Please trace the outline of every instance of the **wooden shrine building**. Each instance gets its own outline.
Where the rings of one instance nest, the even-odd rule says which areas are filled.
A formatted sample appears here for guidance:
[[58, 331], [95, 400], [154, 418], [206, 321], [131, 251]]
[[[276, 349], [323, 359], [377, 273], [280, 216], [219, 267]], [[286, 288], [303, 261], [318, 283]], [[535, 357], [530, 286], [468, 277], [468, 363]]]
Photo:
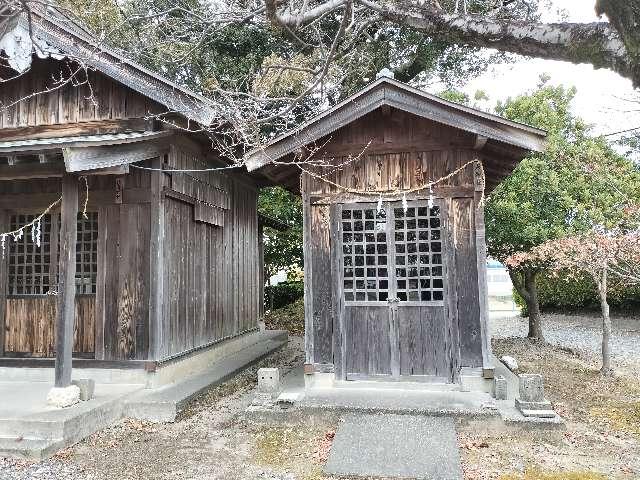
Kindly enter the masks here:
[[262, 305], [261, 227], [257, 213], [257, 190], [262, 177], [239, 169], [172, 173], [176, 169], [200, 170], [228, 166], [212, 148], [212, 140], [198, 128], [209, 125], [215, 115], [209, 101], [95, 44], [84, 30], [53, 13], [44, 16], [32, 13], [32, 37], [25, 16], [9, 17], [0, 30], [0, 47], [10, 66], [1, 67], [2, 78], [16, 77], [0, 86], [0, 232], [14, 231], [29, 224], [51, 205], [39, 222], [21, 232], [3, 237], [0, 265], [0, 366], [47, 365], [34, 359], [77, 357], [77, 365], [148, 368], [256, 330]]
[[[542, 151], [546, 132], [438, 98], [383, 76], [365, 89], [293, 131], [248, 154], [246, 167], [292, 189], [302, 188], [304, 227], [306, 372], [317, 378], [336, 380], [402, 380], [457, 384], [464, 377], [491, 378], [493, 370], [488, 323], [484, 221], [481, 200], [531, 151]], [[300, 169], [286, 163], [294, 161], [302, 166], [302, 180], [298, 179]]]

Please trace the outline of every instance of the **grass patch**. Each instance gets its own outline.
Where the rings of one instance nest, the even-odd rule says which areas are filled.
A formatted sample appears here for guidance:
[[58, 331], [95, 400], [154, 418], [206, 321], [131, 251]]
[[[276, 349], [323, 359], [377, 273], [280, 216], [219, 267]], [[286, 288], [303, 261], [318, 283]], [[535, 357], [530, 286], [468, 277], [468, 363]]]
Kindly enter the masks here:
[[304, 336], [304, 299], [299, 299], [293, 303], [284, 307], [272, 310], [265, 314], [264, 319], [265, 324], [268, 329], [277, 330], [284, 330], [288, 331], [290, 335], [299, 336]]
[[607, 422], [613, 429], [638, 436], [640, 438], [640, 402], [626, 402], [617, 405], [613, 404], [601, 407], [592, 407], [589, 412], [590, 416]]
[[256, 460], [259, 464], [279, 470], [296, 472], [301, 479], [308, 480], [324, 479], [322, 472], [322, 465], [318, 458], [318, 453], [321, 448], [326, 435], [327, 426], [319, 425], [310, 426], [304, 425], [280, 425], [276, 426], [265, 426], [258, 429], [255, 433]]
[[499, 477], [499, 480], [606, 480], [606, 477], [599, 473], [593, 472], [546, 472], [536, 469], [527, 469], [524, 474], [510, 474]]

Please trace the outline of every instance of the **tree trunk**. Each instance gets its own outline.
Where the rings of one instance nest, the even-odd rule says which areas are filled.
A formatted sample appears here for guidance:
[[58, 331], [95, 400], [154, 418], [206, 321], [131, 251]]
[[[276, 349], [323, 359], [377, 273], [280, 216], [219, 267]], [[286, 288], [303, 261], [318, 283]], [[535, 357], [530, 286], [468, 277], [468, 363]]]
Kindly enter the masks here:
[[524, 283], [529, 297], [527, 300], [527, 305], [529, 316], [529, 326], [528, 337], [532, 339], [543, 341], [544, 339], [542, 331], [541, 319], [536, 280], [537, 272], [531, 270], [527, 270], [524, 275], [525, 279]]
[[525, 301], [527, 305], [529, 320], [529, 325], [528, 338], [544, 341], [544, 338], [542, 330], [541, 317], [537, 289], [536, 283], [537, 271], [532, 269], [528, 269], [524, 270], [524, 283], [517, 273], [509, 269], [509, 274], [515, 289]]
[[610, 344], [611, 330], [611, 323], [609, 307], [607, 297], [607, 273], [606, 270], [602, 275], [602, 279], [598, 283], [598, 291], [600, 300], [602, 320], [602, 360], [601, 375], [612, 375], [613, 371], [611, 365], [611, 348]]

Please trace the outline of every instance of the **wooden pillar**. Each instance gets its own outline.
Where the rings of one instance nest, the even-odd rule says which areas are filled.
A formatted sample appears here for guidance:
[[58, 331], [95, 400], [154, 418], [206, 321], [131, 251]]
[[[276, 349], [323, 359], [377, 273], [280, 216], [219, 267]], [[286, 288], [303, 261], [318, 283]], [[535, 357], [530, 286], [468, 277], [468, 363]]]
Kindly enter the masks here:
[[62, 180], [62, 193], [60, 239], [59, 272], [56, 332], [55, 384], [58, 388], [70, 386], [71, 381], [72, 358], [75, 308], [75, 298], [76, 250], [78, 199], [78, 180], [75, 175], [65, 174]]
[[476, 164], [474, 170], [474, 176], [475, 192], [473, 205], [475, 210], [474, 214], [475, 224], [474, 222], [478, 281], [478, 295], [480, 318], [480, 324], [482, 347], [483, 369], [483, 376], [486, 378], [493, 378], [494, 372], [494, 367], [492, 359], [492, 354], [491, 341], [488, 323], [489, 319], [487, 272], [487, 251], [485, 235], [484, 205], [480, 203], [485, 185], [481, 180], [482, 176], [481, 167]]
[[[149, 308], [149, 350], [146, 358], [153, 360], [161, 360], [166, 353], [164, 345], [166, 333], [164, 329], [163, 299], [164, 293], [164, 248], [165, 226], [163, 191], [165, 173], [154, 170], [151, 174], [151, 213], [150, 236], [150, 277]], [[153, 168], [162, 168], [164, 157], [158, 157], [152, 161]]]
[[258, 277], [259, 275], [258, 283], [259, 289], [258, 287], [259, 303], [259, 308], [258, 315], [259, 319], [263, 319], [265, 308], [265, 294], [264, 290], [265, 278], [264, 249], [264, 226], [259, 221], [258, 226]]
[[[7, 264], [8, 256], [6, 252], [0, 254], [0, 357], [4, 356], [6, 324], [5, 323], [5, 312], [7, 292], [8, 273]], [[0, 210], [0, 230], [4, 232], [9, 230], [9, 216], [7, 210]], [[8, 248], [8, 242], [6, 242], [5, 248]]]

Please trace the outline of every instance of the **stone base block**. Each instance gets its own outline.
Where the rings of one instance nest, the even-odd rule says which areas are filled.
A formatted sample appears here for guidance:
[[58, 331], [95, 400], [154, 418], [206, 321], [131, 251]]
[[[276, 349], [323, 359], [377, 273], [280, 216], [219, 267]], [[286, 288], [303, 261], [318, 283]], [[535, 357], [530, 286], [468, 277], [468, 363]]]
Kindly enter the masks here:
[[56, 387], [52, 388], [47, 395], [47, 402], [49, 405], [61, 408], [72, 406], [80, 401], [80, 388], [76, 385], [69, 385], [71, 386], [58, 388]]
[[553, 410], [550, 402], [546, 400], [540, 401], [541, 402], [524, 401], [516, 397], [515, 402], [515, 406], [520, 410], [526, 409], [531, 410]]
[[78, 386], [80, 390], [80, 401], [87, 401], [93, 398], [94, 393], [95, 389], [95, 381], [91, 379], [78, 379], [72, 381], [72, 385]]
[[552, 410], [534, 410], [525, 409], [521, 410], [522, 415], [526, 417], [547, 418], [555, 418], [556, 416], [555, 412]]
[[515, 404], [516, 408], [526, 417], [552, 418], [556, 416], [555, 412], [553, 410], [550, 402], [546, 400], [539, 402], [533, 402], [523, 401], [519, 399], [515, 399]]

